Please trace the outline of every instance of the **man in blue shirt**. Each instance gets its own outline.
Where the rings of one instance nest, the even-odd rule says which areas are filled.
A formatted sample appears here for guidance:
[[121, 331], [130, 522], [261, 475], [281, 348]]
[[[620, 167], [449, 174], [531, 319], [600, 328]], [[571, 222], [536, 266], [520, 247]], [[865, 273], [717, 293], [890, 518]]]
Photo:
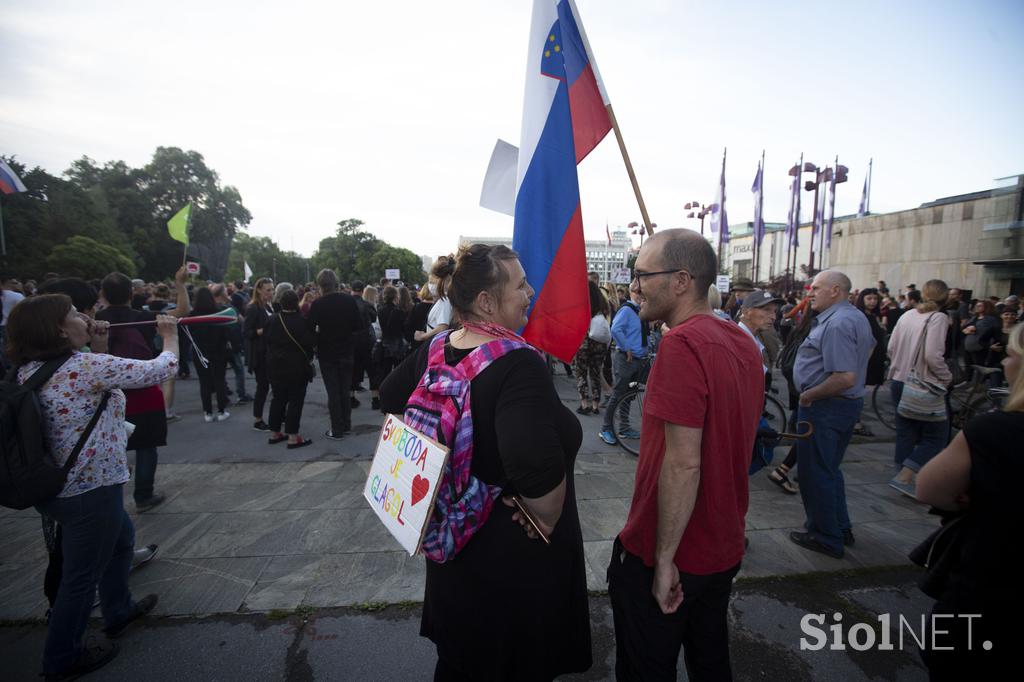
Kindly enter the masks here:
[[792, 532], [789, 539], [802, 547], [837, 558], [843, 558], [844, 546], [854, 545], [854, 539], [846, 505], [844, 481], [840, 466], [862, 408], [867, 363], [875, 343], [866, 316], [848, 302], [851, 285], [849, 278], [840, 271], [822, 271], [814, 278], [809, 295], [812, 309], [817, 312], [809, 334], [798, 350], [793, 372], [795, 385], [800, 391], [798, 419], [809, 421], [815, 430], [809, 439], [797, 441], [797, 460], [800, 473], [800, 491], [806, 515], [805, 532]]
[[[647, 368], [648, 342], [648, 324], [640, 320], [636, 294], [631, 293], [631, 300], [625, 302], [614, 317], [611, 327], [615, 348], [612, 352], [612, 368], [615, 381], [604, 417], [604, 423], [599, 436], [606, 444], [612, 445], [616, 444], [613, 410], [618, 400], [628, 389], [631, 382], [644, 380]], [[631, 401], [624, 401], [619, 407], [618, 435], [623, 438], [638, 439], [641, 434], [630, 426], [629, 411]]]

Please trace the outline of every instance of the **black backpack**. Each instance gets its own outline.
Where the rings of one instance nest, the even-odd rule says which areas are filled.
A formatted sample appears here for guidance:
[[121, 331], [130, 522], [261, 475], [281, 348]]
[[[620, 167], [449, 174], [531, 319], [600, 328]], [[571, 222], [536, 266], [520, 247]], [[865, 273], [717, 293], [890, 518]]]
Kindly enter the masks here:
[[45, 362], [23, 385], [17, 383], [17, 368], [12, 369], [0, 383], [0, 506], [21, 510], [46, 501], [58, 495], [65, 486], [67, 477], [107, 404], [110, 394], [105, 393], [97, 410], [83, 432], [64, 466], [57, 466], [44, 441], [42, 413], [36, 392], [70, 358], [69, 353]]

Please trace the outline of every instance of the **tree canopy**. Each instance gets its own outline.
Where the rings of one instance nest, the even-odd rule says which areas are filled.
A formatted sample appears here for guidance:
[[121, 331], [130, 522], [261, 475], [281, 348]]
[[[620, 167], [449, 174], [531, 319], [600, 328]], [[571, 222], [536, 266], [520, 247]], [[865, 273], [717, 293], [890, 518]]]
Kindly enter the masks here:
[[188, 255], [201, 263], [203, 277], [216, 281], [242, 279], [245, 262], [257, 276], [270, 276], [296, 284], [312, 280], [321, 267], [335, 269], [342, 281], [377, 282], [390, 267], [400, 269], [403, 280], [414, 284], [426, 280], [419, 257], [407, 249], [395, 247], [363, 229], [363, 221], [352, 218], [339, 221], [336, 234], [323, 240], [311, 258], [281, 248], [270, 238], [253, 236], [243, 232], [253, 218], [235, 187], [224, 185], [198, 152], [174, 147], [158, 147], [149, 163], [136, 169], [119, 160], [100, 164], [86, 155], [77, 160], [58, 178], [39, 167], [28, 169], [14, 158], [6, 159], [28, 188], [27, 192], [4, 196], [1, 204], [7, 249], [2, 268], [18, 276], [38, 278], [47, 271], [93, 278], [115, 270], [151, 281], [168, 279], [182, 263], [183, 245], [169, 237], [166, 222], [189, 201], [193, 204]]

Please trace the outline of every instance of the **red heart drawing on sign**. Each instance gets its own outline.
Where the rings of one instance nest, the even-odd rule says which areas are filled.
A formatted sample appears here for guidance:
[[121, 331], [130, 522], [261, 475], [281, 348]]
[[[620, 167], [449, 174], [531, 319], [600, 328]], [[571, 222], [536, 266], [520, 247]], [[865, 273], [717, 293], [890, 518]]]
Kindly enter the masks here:
[[418, 502], [424, 498], [429, 490], [429, 480], [419, 475], [416, 475], [412, 482], [412, 494], [411, 505], [413, 506]]

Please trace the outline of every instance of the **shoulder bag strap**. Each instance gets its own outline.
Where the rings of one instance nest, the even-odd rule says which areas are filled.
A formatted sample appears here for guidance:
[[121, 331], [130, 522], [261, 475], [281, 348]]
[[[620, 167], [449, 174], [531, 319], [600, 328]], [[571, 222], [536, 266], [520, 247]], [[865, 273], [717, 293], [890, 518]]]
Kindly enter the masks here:
[[285, 332], [288, 336], [299, 349], [302, 353], [307, 362], [311, 361], [310, 360], [303, 347], [297, 341], [291, 333], [287, 326], [281, 313], [279, 313], [278, 318]]
[[62, 468], [65, 478], [74, 466], [80, 453], [97, 424], [108, 403], [110, 396], [110, 391], [104, 393], [100, 403], [87, 426], [81, 435], [67, 461]]
[[924, 332], [918, 342], [914, 357], [913, 368], [918, 371], [919, 374], [923, 374], [922, 370], [926, 367], [926, 362], [921, 362], [926, 359], [924, 357], [925, 347], [928, 330], [928, 326], [932, 317], [936, 313], [932, 312], [926, 319], [924, 327]]

